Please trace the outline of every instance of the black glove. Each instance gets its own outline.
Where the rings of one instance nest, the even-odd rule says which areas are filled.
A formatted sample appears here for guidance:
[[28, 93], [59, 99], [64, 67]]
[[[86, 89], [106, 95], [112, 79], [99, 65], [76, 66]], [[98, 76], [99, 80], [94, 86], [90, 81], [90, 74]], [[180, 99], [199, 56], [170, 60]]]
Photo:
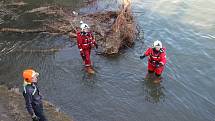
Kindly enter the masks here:
[[35, 114], [32, 116], [32, 120], [35, 121], [39, 121], [39, 116], [38, 118]]
[[96, 49], [98, 49], [98, 44], [95, 44]]
[[87, 59], [86, 58], [86, 57], [82, 49], [80, 49], [80, 53], [83, 60]]
[[83, 60], [86, 60], [86, 56], [84, 54], [82, 57]]
[[160, 64], [156, 64], [155, 67], [158, 68], [160, 67]]
[[164, 65], [160, 63], [158, 63], [154, 66], [157, 68], [161, 67], [162, 66]]
[[145, 55], [143, 55], [139, 57], [141, 58], [139, 59], [144, 59], [145, 57]]
[[81, 52], [81, 56], [84, 61], [86, 58], [86, 56], [82, 53]]

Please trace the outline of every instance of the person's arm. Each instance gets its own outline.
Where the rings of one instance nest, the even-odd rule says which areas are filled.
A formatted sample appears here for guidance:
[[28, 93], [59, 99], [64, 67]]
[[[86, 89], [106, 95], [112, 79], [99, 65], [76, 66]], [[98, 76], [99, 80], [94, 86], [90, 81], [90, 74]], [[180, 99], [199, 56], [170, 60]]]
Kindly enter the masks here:
[[32, 91], [27, 90], [25, 94], [24, 95], [25, 100], [26, 104], [26, 107], [28, 112], [32, 117], [34, 115], [34, 111], [32, 105], [33, 98], [32, 95]]
[[163, 53], [162, 52], [160, 56], [161, 58], [159, 63], [163, 66], [166, 64], [166, 54], [165, 50]]
[[79, 49], [82, 49], [82, 40], [81, 33], [79, 32], [77, 32], [77, 44]]
[[79, 32], [77, 32], [77, 44], [82, 57], [84, 56], [83, 51], [82, 44], [82, 40], [81, 33]]
[[94, 36], [93, 32], [90, 32], [90, 36], [92, 37], [92, 43], [97, 49], [98, 47], [98, 46], [96, 42], [96, 40]]
[[146, 58], [145, 57], [150, 55], [151, 51], [152, 51], [151, 48], [148, 48], [144, 53], [141, 57], [140, 55], [140, 59]]

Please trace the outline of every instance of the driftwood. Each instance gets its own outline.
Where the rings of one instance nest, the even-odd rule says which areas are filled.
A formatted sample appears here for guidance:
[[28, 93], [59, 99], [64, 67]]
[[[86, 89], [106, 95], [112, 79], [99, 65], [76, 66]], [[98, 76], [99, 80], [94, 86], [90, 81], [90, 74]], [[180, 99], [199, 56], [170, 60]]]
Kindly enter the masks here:
[[22, 6], [26, 5], [26, 3], [22, 1], [18, 1], [20, 2], [13, 2], [9, 4], [5, 4], [5, 6]]
[[36, 12], [45, 11], [49, 9], [51, 7], [49, 6], [45, 6], [47, 7], [42, 7], [36, 8], [26, 12], [27, 13], [32, 13]]
[[46, 20], [42, 21], [43, 25], [43, 29], [28, 29], [8, 28], [4, 28], [0, 29], [0, 32], [8, 32], [29, 33], [40, 33], [42, 32], [56, 35], [57, 34], [68, 35], [69, 32], [70, 37], [76, 37], [76, 29], [79, 28], [81, 20], [90, 25], [91, 29], [96, 33], [95, 37], [100, 47], [99, 47], [102, 53], [107, 54], [114, 54], [118, 53], [120, 49], [127, 47], [131, 47], [134, 43], [135, 38], [137, 33], [136, 25], [134, 21], [134, 19], [131, 12], [131, 0], [124, 0], [123, 4], [119, 11], [112, 11], [100, 12], [91, 14], [81, 15], [79, 13], [75, 12], [68, 8], [64, 8], [57, 6], [51, 6], [45, 7], [45, 6], [33, 9], [26, 12], [27, 13], [47, 14], [47, 16], [54, 16], [54, 19], [50, 20]]
[[118, 53], [118, 51], [122, 48], [126, 47], [130, 47], [134, 44], [134, 40], [136, 36], [137, 30], [136, 31], [136, 26], [133, 19], [131, 12], [131, 1], [129, 0], [124, 0], [124, 3], [122, 8], [114, 23], [111, 27], [112, 28], [108, 35], [106, 37], [105, 47], [103, 48], [107, 48], [103, 51], [108, 54], [113, 54]]
[[2, 28], [1, 27], [0, 32], [10, 32], [23, 33], [37, 33], [44, 32], [47, 30], [37, 29], [25, 29], [11, 28]]
[[[1, 27], [0, 32], [7, 32], [22, 33], [45, 33], [55, 35], [60, 35], [58, 34], [64, 35], [62, 34], [66, 34], [70, 31], [62, 31], [64, 30], [60, 31], [50, 31], [50, 29], [25, 29], [11, 28], [2, 28]], [[74, 33], [70, 32], [70, 37], [74, 38], [75, 36], [76, 38], [76, 33]]]
[[102, 53], [107, 54], [114, 54], [118, 53], [120, 49], [127, 47], [131, 47], [134, 43], [135, 38], [137, 33], [138, 33], [131, 11], [131, 1], [129, 0], [124, 0], [124, 2], [122, 8], [118, 11], [114, 12], [112, 11], [95, 13], [86, 15], [80, 16], [78, 20], [74, 20], [73, 24], [77, 21], [83, 20], [90, 25], [92, 30], [97, 34], [96, 38], [101, 48]]

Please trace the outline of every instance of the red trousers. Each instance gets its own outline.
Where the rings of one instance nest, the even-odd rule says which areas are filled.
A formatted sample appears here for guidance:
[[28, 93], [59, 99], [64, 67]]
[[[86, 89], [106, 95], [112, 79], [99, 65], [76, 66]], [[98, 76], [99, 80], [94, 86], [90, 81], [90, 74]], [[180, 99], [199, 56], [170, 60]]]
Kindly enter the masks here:
[[[79, 54], [81, 55], [83, 60], [85, 64], [85, 66], [91, 66], [91, 61], [90, 57], [91, 49], [84, 49], [82, 53]], [[84, 56], [84, 57], [83, 58], [83, 56]]]
[[161, 75], [164, 69], [164, 66], [163, 66], [156, 68], [155, 64], [154, 66], [149, 60], [148, 63], [148, 70], [151, 71], [155, 72], [157, 75]]

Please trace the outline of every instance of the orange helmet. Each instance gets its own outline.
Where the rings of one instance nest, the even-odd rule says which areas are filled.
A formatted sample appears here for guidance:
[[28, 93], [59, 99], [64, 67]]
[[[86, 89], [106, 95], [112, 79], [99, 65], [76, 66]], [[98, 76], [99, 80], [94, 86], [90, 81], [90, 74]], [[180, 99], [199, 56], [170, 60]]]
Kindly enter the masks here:
[[26, 69], [28, 70], [24, 70], [23, 73], [23, 77], [26, 82], [32, 83], [32, 80], [34, 76], [38, 76], [40, 74], [38, 73], [32, 69]]

